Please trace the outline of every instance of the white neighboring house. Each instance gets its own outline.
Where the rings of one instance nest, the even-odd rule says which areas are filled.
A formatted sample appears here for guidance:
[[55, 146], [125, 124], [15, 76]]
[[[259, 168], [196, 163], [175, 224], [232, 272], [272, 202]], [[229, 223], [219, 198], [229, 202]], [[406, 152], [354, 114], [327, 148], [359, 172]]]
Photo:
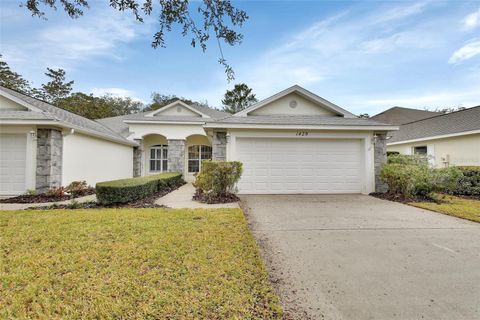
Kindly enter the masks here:
[[[187, 181], [193, 181], [195, 173], [201, 170], [201, 160], [237, 160], [243, 162], [244, 172], [238, 186], [240, 193], [270, 194], [333, 193], [368, 193], [382, 190], [384, 186], [379, 179], [379, 172], [386, 159], [386, 133], [398, 127], [366, 119], [361, 119], [336, 105], [298, 86], [293, 86], [251, 106], [243, 111], [233, 115], [198, 105], [190, 105], [177, 101], [158, 110], [92, 121], [85, 119], [85, 124], [99, 126], [106, 137], [91, 137], [91, 133], [78, 128], [71, 135], [69, 125], [63, 131], [64, 147], [69, 136], [88, 136], [91, 141], [101, 140], [109, 148], [125, 150], [114, 155], [109, 151], [96, 153], [81, 159], [63, 156], [63, 166], [77, 168], [78, 180], [86, 180], [91, 183], [104, 179], [97, 166], [101, 163], [107, 164], [109, 172], [118, 172], [118, 176], [141, 176], [166, 171], [181, 171]], [[40, 149], [33, 146], [34, 137], [39, 138], [38, 125], [32, 122], [32, 126], [21, 132], [27, 149], [18, 151], [19, 156], [25, 154], [30, 161], [2, 161], [2, 174], [16, 166], [30, 173], [30, 180], [26, 180], [23, 191], [34, 185], [39, 169], [30, 153]], [[7, 125], [0, 113], [1, 135], [4, 140], [4, 128], [14, 131], [20, 128], [21, 122]], [[83, 139], [82, 143], [75, 142], [63, 150], [72, 150], [78, 146], [89, 150], [90, 141]], [[97, 179], [89, 180], [90, 172], [96, 172]], [[63, 176], [60, 183], [65, 184], [70, 180]], [[2, 109], [7, 109], [9, 104], [2, 101]], [[15, 93], [27, 100], [37, 100]], [[11, 90], [1, 89], [2, 95], [7, 92]], [[14, 145], [12, 136], [8, 145]], [[1, 145], [2, 152], [8, 148]], [[19, 184], [17, 192], [22, 192]], [[68, 170], [62, 170], [65, 176]], [[7, 110], [1, 112], [8, 114]]]
[[132, 160], [134, 147], [136, 143], [127, 139], [98, 123], [56, 107], [44, 102], [6, 88], [0, 87], [0, 196], [21, 194], [29, 190], [38, 190], [42, 192], [53, 186], [68, 185], [71, 181], [86, 180], [91, 186], [100, 181], [131, 177], [133, 168]]
[[480, 106], [444, 114], [434, 115], [429, 118], [407, 123], [401, 125], [399, 130], [391, 133], [387, 143], [387, 150], [409, 155], [414, 154], [428, 155], [431, 164], [436, 167], [447, 167], [451, 165], [466, 166], [480, 166]]

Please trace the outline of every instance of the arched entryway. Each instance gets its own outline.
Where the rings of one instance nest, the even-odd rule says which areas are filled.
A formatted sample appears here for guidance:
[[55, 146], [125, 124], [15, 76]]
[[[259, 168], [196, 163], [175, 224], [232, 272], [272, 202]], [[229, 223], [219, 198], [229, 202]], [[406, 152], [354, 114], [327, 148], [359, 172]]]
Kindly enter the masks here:
[[185, 177], [187, 181], [194, 181], [194, 175], [201, 170], [202, 161], [212, 159], [212, 149], [211, 144], [207, 137], [202, 135], [193, 135], [186, 138], [186, 148], [185, 171]]
[[168, 171], [168, 143], [167, 138], [163, 136], [158, 134], [151, 134], [143, 137], [143, 141], [145, 156], [144, 158], [145, 160], [144, 166], [145, 170], [145, 174], [155, 174]]

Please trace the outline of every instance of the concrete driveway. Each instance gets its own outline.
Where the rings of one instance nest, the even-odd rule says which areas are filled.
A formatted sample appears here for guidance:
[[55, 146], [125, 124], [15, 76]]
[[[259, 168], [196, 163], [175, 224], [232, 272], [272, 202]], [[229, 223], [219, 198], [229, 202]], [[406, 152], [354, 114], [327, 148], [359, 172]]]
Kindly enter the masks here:
[[480, 224], [424, 210], [363, 195], [251, 195], [241, 197], [253, 232], [260, 245], [270, 273], [283, 302], [289, 318], [298, 319], [460, 319], [480, 319]]

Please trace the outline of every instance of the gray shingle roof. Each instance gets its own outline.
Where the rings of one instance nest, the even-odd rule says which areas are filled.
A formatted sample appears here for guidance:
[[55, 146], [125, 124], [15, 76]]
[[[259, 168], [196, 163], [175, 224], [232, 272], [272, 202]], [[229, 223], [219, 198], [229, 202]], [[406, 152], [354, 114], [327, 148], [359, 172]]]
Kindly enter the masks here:
[[412, 140], [444, 135], [464, 132], [476, 130], [480, 130], [480, 106], [450, 113], [444, 114], [426, 119], [401, 125], [399, 130], [391, 133], [391, 138], [387, 141], [389, 143]]
[[156, 115], [152, 117], [145, 116], [153, 111], [142, 112], [126, 115], [101, 119], [97, 119], [96, 121], [125, 137], [129, 136], [128, 125], [124, 121], [134, 120], [135, 121], [156, 121], [179, 122], [197, 122], [200, 124], [207, 122], [211, 122], [231, 116], [231, 114], [196, 104], [189, 105], [189, 106], [212, 118], [206, 118], [190, 116], [170, 116]]
[[[42, 110], [42, 112], [26, 111], [24, 112], [29, 112], [39, 114], [43, 114], [49, 120], [54, 120], [65, 124], [69, 127], [75, 128], [105, 138], [124, 143], [132, 144], [133, 143], [122, 136], [101, 124], [97, 122], [83, 117], [54, 106], [50, 104], [10, 89], [6, 88], [0, 86], [0, 90], [1, 90], [17, 98], [38, 109]], [[21, 117], [16, 119], [11, 118], [8, 120], [27, 120]]]
[[28, 111], [6, 110], [0, 110], [0, 119], [3, 120], [55, 120], [54, 118], [43, 113]]
[[229, 124], [252, 124], [275, 125], [329, 125], [336, 126], [334, 125], [343, 126], [388, 126], [388, 125], [380, 122], [361, 118], [349, 118], [325, 116], [301, 115], [257, 115], [253, 116], [251, 115], [246, 117], [232, 116], [217, 121], [214, 123]]
[[382, 122], [396, 125], [400, 125], [428, 118], [442, 114], [443, 113], [416, 109], [407, 108], [399, 107], [393, 107], [371, 117], [370, 119]]
[[209, 116], [214, 119], [220, 119], [231, 115], [231, 114], [226, 112], [214, 109], [209, 107], [196, 104], [191, 104], [189, 106], [200, 112]]

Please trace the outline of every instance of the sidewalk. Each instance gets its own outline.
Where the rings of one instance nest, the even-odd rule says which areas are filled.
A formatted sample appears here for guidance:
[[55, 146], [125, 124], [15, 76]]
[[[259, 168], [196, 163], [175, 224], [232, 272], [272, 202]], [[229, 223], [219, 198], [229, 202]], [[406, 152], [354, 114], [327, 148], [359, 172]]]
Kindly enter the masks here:
[[195, 201], [192, 198], [195, 192], [195, 189], [191, 183], [188, 183], [174, 191], [160, 198], [155, 201], [156, 204], [165, 206], [171, 208], [239, 208], [238, 203], [212, 204], [206, 204]]

